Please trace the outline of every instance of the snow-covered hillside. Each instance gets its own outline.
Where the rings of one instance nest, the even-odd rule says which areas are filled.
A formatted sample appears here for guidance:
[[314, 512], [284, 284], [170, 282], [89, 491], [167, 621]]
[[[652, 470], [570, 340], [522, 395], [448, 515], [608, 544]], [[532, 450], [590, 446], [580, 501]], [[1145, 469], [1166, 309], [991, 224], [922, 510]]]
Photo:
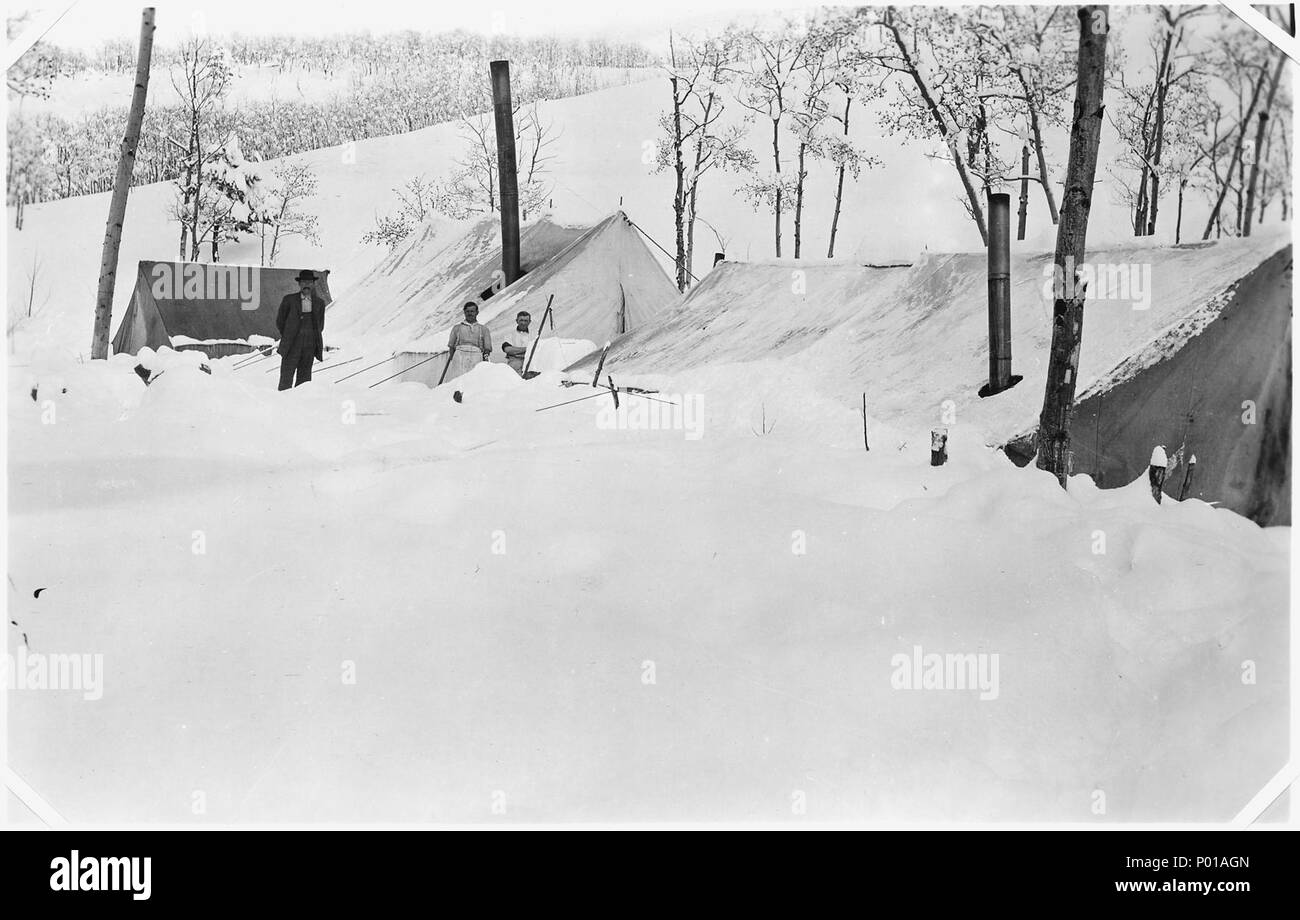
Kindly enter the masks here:
[[[647, 160], [659, 133], [657, 118], [669, 99], [665, 80], [651, 80], [542, 104], [542, 117], [555, 128], [550, 216], [559, 223], [591, 226], [619, 208], [665, 248], [672, 247], [672, 179], [668, 173], [653, 174]], [[848, 188], [836, 255], [867, 262], [913, 262], [925, 252], [979, 251], [981, 239], [960, 205], [961, 188], [949, 164], [927, 157], [928, 147], [880, 137], [872, 118], [863, 113], [856, 121], [855, 139], [884, 161]], [[396, 202], [391, 190], [416, 176], [445, 177], [465, 148], [456, 125], [441, 125], [406, 134], [302, 154], [320, 178], [320, 191], [309, 207], [320, 217], [321, 247], [290, 238], [278, 265], [329, 265], [336, 288], [363, 277], [386, 253], [359, 241], [378, 214], [388, 213]], [[89, 348], [90, 306], [94, 299], [109, 195], [102, 194], [28, 206], [23, 231], [8, 230], [8, 299], [11, 318], [34, 299], [34, 320], [22, 324], [19, 334], [46, 345], [85, 353]], [[700, 211], [725, 242], [728, 258], [744, 261], [772, 258], [771, 220], [755, 212], [737, 191], [741, 177], [719, 171], [702, 184]], [[143, 259], [174, 259], [180, 230], [165, 217], [175, 189], [167, 183], [134, 189], [128, 207], [119, 271]], [[805, 224], [805, 257], [818, 258], [826, 253], [834, 182], [827, 163], [813, 163], [809, 171]], [[1126, 211], [1100, 195], [1095, 201], [1089, 232], [1090, 244], [1099, 248], [1131, 240]], [[1017, 253], [1050, 252], [1055, 234], [1039, 199], [1032, 199], [1028, 240], [1012, 244]], [[694, 275], [704, 277], [719, 243], [706, 226], [698, 227]], [[261, 245], [253, 238], [225, 249], [222, 261], [257, 265]], [[752, 149], [763, 152], [768, 142], [760, 124], [749, 129]], [[130, 299], [127, 285], [118, 285], [114, 325]], [[1196, 225], [1195, 206], [1189, 204], [1187, 225]], [[35, 295], [29, 297], [32, 270], [36, 269]], [[1102, 158], [1108, 157], [1109, 132], [1103, 139]]]

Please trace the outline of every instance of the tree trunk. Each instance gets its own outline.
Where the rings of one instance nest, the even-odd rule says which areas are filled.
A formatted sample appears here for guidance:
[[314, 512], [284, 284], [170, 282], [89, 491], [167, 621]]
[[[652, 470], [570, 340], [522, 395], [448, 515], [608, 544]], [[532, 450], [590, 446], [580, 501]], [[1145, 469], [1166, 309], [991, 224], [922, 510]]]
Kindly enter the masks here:
[[1059, 212], [1049, 180], [1044, 148], [1038, 114], [1035, 108], [1031, 105], [1029, 109], [1034, 143], [1041, 181], [1048, 206], [1052, 224], [1056, 226], [1059, 222]]
[[1148, 217], [1146, 235], [1151, 236], [1155, 234], [1158, 214], [1160, 171], [1163, 148], [1163, 136], [1165, 124], [1165, 110], [1170, 80], [1170, 69], [1169, 60], [1174, 45], [1175, 31], [1171, 24], [1170, 31], [1166, 34], [1156, 90], [1156, 107], [1154, 131], [1154, 149], [1151, 161], [1151, 190], [1148, 202]]
[[1281, 76], [1286, 56], [1279, 51], [1277, 64], [1272, 74], [1269, 90], [1263, 109], [1260, 113], [1254, 146], [1255, 155], [1251, 167], [1247, 187], [1243, 231], [1244, 236], [1250, 236], [1252, 214], [1254, 206], [1256, 185], [1258, 180], [1265, 136], [1267, 131], [1269, 115]]
[[1140, 173], [1140, 179], [1137, 199], [1135, 203], [1134, 224], [1134, 236], [1139, 237], [1145, 235], [1147, 208], [1147, 192], [1150, 172], [1144, 157], [1144, 164]]
[[[837, 181], [827, 258], [834, 258], [834, 250], [839, 219], [841, 211], [846, 165], [841, 164], [837, 171]], [[852, 97], [846, 94], [846, 100], [843, 120], [844, 134], [847, 140], [849, 132], [849, 120]]]
[[[694, 235], [698, 189], [698, 178], [691, 183], [688, 198], [686, 229], [686, 266], [689, 273], [693, 267]], [[686, 278], [690, 281], [690, 274]]]
[[704, 155], [704, 144], [715, 99], [714, 94], [710, 92], [704, 107], [700, 131], [696, 142], [694, 158], [694, 167], [689, 187], [686, 226], [686, 262], [688, 283], [691, 278], [690, 272], [693, 268], [694, 234], [697, 213], [698, 187], [703, 168]]
[[1025, 240], [1026, 231], [1028, 192], [1029, 148], [1027, 142], [1022, 148], [1022, 167], [1021, 190], [1019, 205], [1017, 240]]
[[1055, 292], [1052, 336], [1043, 406], [1040, 416], [1037, 443], [1037, 467], [1053, 473], [1065, 488], [1071, 465], [1070, 432], [1080, 350], [1085, 292], [1075, 289], [1076, 272], [1086, 259], [1086, 233], [1094, 187], [1098, 150], [1104, 110], [1105, 58], [1109, 27], [1107, 7], [1082, 6], [1078, 12], [1080, 30], [1076, 87], [1064, 197], [1054, 256], [1061, 283]]
[[671, 81], [673, 94], [674, 156], [675, 189], [674, 200], [675, 257], [676, 283], [679, 292], [685, 292], [687, 288], [686, 260], [684, 230], [685, 204], [685, 170], [682, 154], [682, 148], [680, 100], [678, 96], [678, 80], [674, 77]]
[[[1235, 190], [1236, 208], [1235, 231], [1238, 237], [1242, 235], [1242, 221], [1243, 193], [1245, 182], [1245, 166], [1244, 157], [1238, 159], [1238, 182]], [[1244, 137], [1244, 127], [1243, 132]]]
[[1181, 226], [1185, 188], [1187, 184], [1187, 178], [1180, 179], [1177, 203], [1177, 212], [1175, 234], [1175, 245], [1180, 244], [1181, 230]]
[[200, 146], [200, 136], [196, 125], [195, 130], [195, 146], [196, 166], [191, 217], [190, 234], [191, 250], [190, 261], [199, 261], [199, 249], [201, 242], [199, 230], [201, 211], [201, 195], [203, 158]]
[[1223, 181], [1219, 187], [1219, 192], [1205, 228], [1202, 239], [1206, 241], [1218, 223], [1221, 232], [1220, 213], [1226, 194], [1231, 183], [1231, 176], [1240, 159], [1244, 143], [1245, 128], [1249, 123], [1254, 112], [1263, 81], [1259, 80], [1256, 84], [1246, 112], [1238, 127], [1238, 138]]
[[1158, 207], [1160, 175], [1159, 172], [1153, 170], [1151, 174], [1151, 190], [1149, 198], [1148, 224], [1146, 230], [1146, 235], [1151, 236], [1155, 234], [1158, 212]]
[[130, 184], [144, 113], [149, 77], [154, 27], [154, 8], [148, 7], [143, 10], [135, 85], [124, 138], [122, 143], [106, 227], [99, 280], [91, 349], [92, 360], [108, 358], [109, 338], [118, 258]]
[[682, 147], [683, 143], [681, 121], [681, 101], [676, 70], [675, 47], [671, 30], [669, 34], [670, 48], [670, 59], [673, 69], [670, 81], [673, 104], [673, 161], [675, 188], [673, 208], [674, 212], [675, 256], [675, 282], [680, 293], [687, 290], [686, 258], [684, 228], [686, 199], [685, 186], [685, 170]]
[[781, 219], [783, 203], [783, 190], [781, 184], [780, 153], [779, 144], [779, 119], [772, 119], [773, 130], [772, 141], [776, 180], [774, 229], [775, 239], [775, 257], [780, 258], [782, 254], [781, 249]]
[[806, 176], [805, 168], [806, 144], [801, 142], [799, 146], [798, 159], [798, 168], [796, 182], [796, 201], [794, 225], [794, 258], [798, 259], [801, 255], [801, 230], [804, 184]]

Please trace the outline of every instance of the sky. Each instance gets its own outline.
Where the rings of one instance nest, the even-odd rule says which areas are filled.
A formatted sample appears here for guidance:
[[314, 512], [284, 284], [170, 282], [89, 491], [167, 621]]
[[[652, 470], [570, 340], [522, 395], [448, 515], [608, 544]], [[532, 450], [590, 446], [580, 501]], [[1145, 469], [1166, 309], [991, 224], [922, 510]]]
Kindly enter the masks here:
[[[350, 0], [277, 0], [273, 4], [262, 0], [155, 0], [158, 42], [169, 44], [196, 30], [222, 34], [282, 34], [294, 32], [316, 35], [367, 30], [375, 34], [410, 29], [423, 32], [445, 32], [459, 29], [484, 34], [503, 33], [524, 36], [596, 37], [638, 42], [656, 51], [665, 50], [668, 30], [707, 29], [776, 12], [793, 12], [836, 4], [782, 0], [657, 0], [651, 3], [628, 3], [615, 0], [566, 0], [562, 2], [537, 2], [533, 0], [489, 0], [484, 4], [371, 0], [363, 4]], [[11, 2], [9, 14], [29, 9], [37, 20], [43, 14], [64, 15], [45, 36], [47, 40], [66, 47], [89, 48], [113, 37], [137, 40], [141, 0], [49, 0], [27, 3]], [[937, 0], [911, 0], [916, 5], [936, 5]]]
[[[219, 33], [300, 33], [312, 35], [368, 30], [375, 33], [412, 29], [424, 32], [444, 32], [459, 29], [486, 34], [501, 33], [531, 36], [552, 34], [564, 37], [605, 37], [653, 44], [669, 27], [682, 28], [766, 11], [818, 6], [782, 0], [661, 0], [646, 5], [592, 0], [569, 0], [563, 3], [540, 3], [533, 0], [491, 0], [483, 5], [375, 0], [362, 4], [349, 0], [315, 0], [311, 3], [287, 0], [268, 3], [263, 0], [156, 0], [157, 42], [169, 42], [194, 29]], [[117, 0], [78, 0], [45, 37], [48, 41], [68, 47], [87, 48], [112, 37], [136, 38], [142, 3]], [[27, 8], [37, 13], [60, 12], [69, 7], [68, 0], [12, 6], [14, 10]]]

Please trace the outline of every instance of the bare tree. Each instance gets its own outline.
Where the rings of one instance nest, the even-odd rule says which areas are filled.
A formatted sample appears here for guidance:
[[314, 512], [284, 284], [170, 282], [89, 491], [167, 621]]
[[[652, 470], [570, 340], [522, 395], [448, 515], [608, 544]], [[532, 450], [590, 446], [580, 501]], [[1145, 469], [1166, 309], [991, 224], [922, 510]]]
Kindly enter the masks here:
[[183, 259], [188, 240], [190, 261], [199, 259], [201, 213], [205, 167], [228, 138], [215, 118], [216, 112], [234, 76], [233, 64], [227, 52], [205, 36], [193, 36], [182, 41], [175, 52], [176, 63], [170, 74], [172, 85], [181, 101], [187, 132], [183, 161], [183, 175], [178, 181], [178, 193], [181, 199], [177, 212], [181, 216], [180, 245]]
[[790, 108], [798, 74], [802, 70], [810, 36], [807, 29], [795, 22], [787, 22], [783, 28], [768, 30], [752, 29], [745, 36], [745, 52], [750, 64], [742, 78], [736, 96], [738, 103], [756, 116], [765, 119], [770, 123], [773, 172], [770, 176], [754, 178], [747, 188], [747, 194], [756, 205], [765, 204], [771, 207], [774, 215], [774, 234], [775, 256], [782, 256], [782, 215], [787, 207], [786, 200], [791, 189], [788, 176], [782, 174], [781, 129]]
[[866, 82], [864, 75], [870, 56], [863, 44], [864, 35], [855, 14], [842, 14], [846, 21], [839, 40], [830, 49], [830, 83], [838, 97], [837, 104], [828, 106], [828, 119], [839, 126], [840, 132], [825, 139], [825, 156], [836, 168], [836, 185], [828, 245], [827, 258], [833, 258], [842, 206], [846, 174], [858, 180], [862, 169], [880, 165], [881, 160], [868, 154], [850, 140], [850, 128], [853, 102], [857, 101], [872, 102], [884, 96], [883, 86]]
[[901, 77], [894, 82], [903, 104], [882, 113], [886, 130], [916, 138], [937, 140], [943, 145], [965, 192], [965, 205], [985, 245], [989, 241], [981, 191], [976, 184], [987, 185], [1004, 167], [995, 161], [988, 137], [989, 119], [984, 101], [990, 56], [972, 49], [977, 36], [962, 25], [956, 12], [937, 8], [890, 8], [866, 11], [866, 21], [880, 27], [884, 43], [874, 62]]
[[1062, 124], [1068, 93], [1075, 80], [1074, 51], [1067, 7], [1017, 6], [999, 5], [975, 8], [969, 14], [971, 28], [995, 51], [1007, 85], [994, 87], [985, 97], [1003, 96], [1013, 102], [1024, 118], [1026, 140], [1033, 150], [1038, 165], [1038, 176], [1022, 175], [1022, 181], [1036, 181], [1042, 189], [1053, 225], [1057, 224], [1059, 215], [1046, 155], [1045, 128]]
[[121, 148], [105, 232], [94, 320], [91, 353], [94, 359], [108, 358], [109, 336], [118, 258], [129, 190], [144, 113], [148, 85], [154, 28], [154, 8], [146, 7], [143, 12], [135, 83], [129, 115]]
[[656, 172], [672, 168], [675, 182], [674, 205], [676, 253], [674, 258], [676, 281], [679, 291], [686, 291], [692, 275], [700, 186], [705, 175], [716, 168], [746, 170], [754, 168], [754, 155], [742, 147], [743, 127], [738, 124], [725, 129], [719, 124], [727, 107], [721, 85], [734, 71], [741, 41], [737, 32], [730, 30], [716, 36], [704, 36], [697, 40], [670, 37], [670, 84], [673, 102], [672, 111], [661, 116], [660, 127], [663, 140], [656, 148], [654, 167]]
[[[1185, 96], [1197, 92], [1198, 86], [1194, 81], [1201, 55], [1187, 43], [1187, 24], [1206, 10], [1204, 6], [1171, 7], [1161, 6], [1155, 9], [1156, 26], [1147, 43], [1153, 59], [1151, 80], [1134, 85], [1129, 83], [1122, 69], [1118, 70], [1121, 104], [1113, 121], [1127, 149], [1130, 161], [1135, 161], [1140, 176], [1132, 206], [1134, 236], [1154, 235], [1157, 223], [1165, 142], [1171, 107], [1180, 102], [1179, 93]], [[1141, 11], [1133, 16], [1147, 15]]]
[[[1247, 184], [1242, 225], [1242, 236], [1250, 236], [1257, 184], [1259, 179], [1270, 115], [1279, 86], [1286, 59], [1284, 54], [1277, 52], [1275, 65], [1269, 78], [1267, 96], [1258, 116], [1258, 123], [1250, 165], [1250, 172]], [[1289, 17], [1282, 25], [1290, 25], [1290, 31], [1294, 35], [1294, 21]], [[1270, 14], [1281, 16], [1277, 11], [1271, 9]], [[1294, 7], [1291, 7], [1290, 17], [1294, 17]]]
[[[1261, 96], [1269, 81], [1270, 45], [1252, 29], [1230, 23], [1225, 25], [1225, 35], [1212, 63], [1215, 72], [1235, 100], [1239, 115], [1234, 133], [1229, 161], [1223, 173], [1219, 173], [1216, 161], [1214, 170], [1215, 188], [1212, 208], [1201, 238], [1207, 240], [1212, 232], [1222, 233], [1222, 210], [1228, 191], [1234, 188], [1239, 202], [1244, 201], [1244, 159], [1249, 158], [1246, 143], [1247, 133], [1257, 111]], [[1240, 232], [1240, 208], [1236, 230]], [[1239, 178], [1234, 184], [1234, 174]]]
[[[301, 237], [314, 244], [319, 241], [317, 216], [302, 211], [301, 204], [316, 193], [318, 182], [316, 175], [305, 162], [298, 160], [286, 160], [275, 165], [272, 170], [275, 182], [268, 201], [266, 217], [261, 226], [263, 264], [275, 265], [280, 249], [281, 240], [294, 236]], [[266, 252], [266, 229], [271, 228], [271, 246], [268, 260]]]
[[1086, 293], [1078, 284], [1078, 272], [1086, 259], [1086, 236], [1095, 179], [1098, 149], [1104, 112], [1105, 62], [1109, 25], [1107, 7], [1085, 6], [1078, 9], [1079, 37], [1075, 93], [1065, 187], [1054, 258], [1057, 282], [1054, 294], [1053, 327], [1044, 399], [1037, 434], [1037, 467], [1052, 472], [1065, 488], [1071, 465], [1070, 436], [1082, 336], [1083, 310]]

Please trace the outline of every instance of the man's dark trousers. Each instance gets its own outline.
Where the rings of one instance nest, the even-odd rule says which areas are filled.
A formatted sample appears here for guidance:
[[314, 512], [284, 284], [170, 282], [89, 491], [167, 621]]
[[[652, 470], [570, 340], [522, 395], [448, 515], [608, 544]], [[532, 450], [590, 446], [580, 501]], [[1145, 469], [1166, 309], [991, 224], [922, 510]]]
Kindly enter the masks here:
[[309, 382], [312, 377], [312, 367], [314, 359], [314, 345], [310, 343], [303, 343], [300, 338], [290, 350], [282, 356], [280, 372], [279, 390], [286, 390], [294, 386]]

